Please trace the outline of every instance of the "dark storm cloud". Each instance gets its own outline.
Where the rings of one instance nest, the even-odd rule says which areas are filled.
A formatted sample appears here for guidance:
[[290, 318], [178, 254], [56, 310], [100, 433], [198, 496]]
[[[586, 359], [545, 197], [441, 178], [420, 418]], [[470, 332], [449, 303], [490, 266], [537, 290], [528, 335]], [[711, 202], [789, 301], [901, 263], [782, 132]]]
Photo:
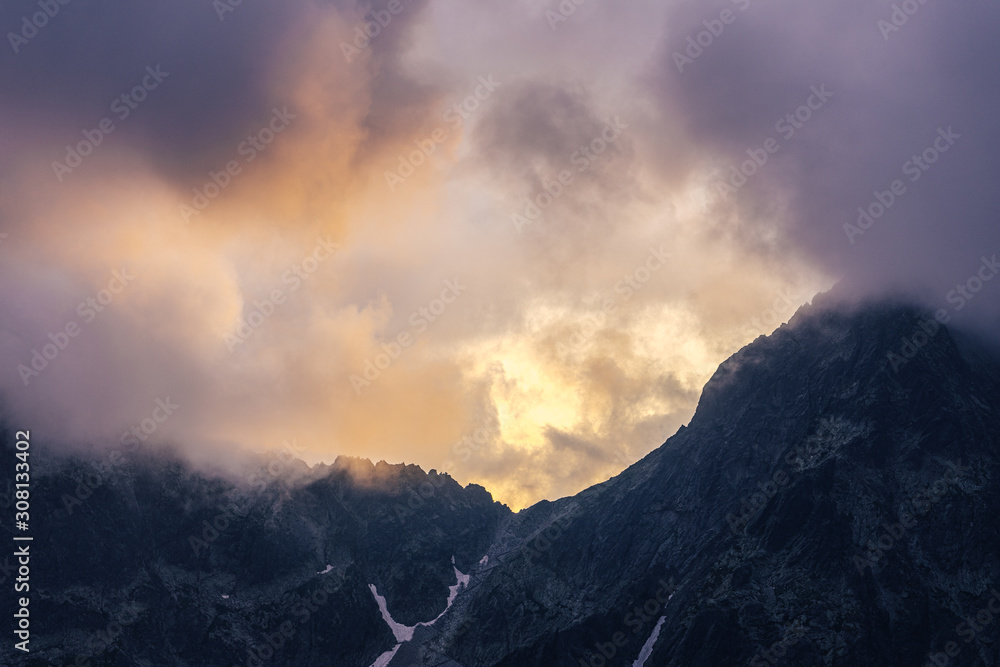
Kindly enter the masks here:
[[[904, 3], [909, 14], [894, 14], [894, 3], [845, 3], [741, 2], [686, 6], [670, 24], [653, 80], [670, 122], [680, 120], [726, 178], [770, 137], [777, 140], [779, 149], [717, 213], [720, 220], [734, 209], [762, 235], [780, 219], [784, 224], [783, 241], [804, 250], [858, 292], [904, 291], [919, 295], [935, 307], [947, 307], [947, 293], [975, 273], [983, 258], [1000, 252], [1000, 190], [995, 182], [1000, 171], [1000, 129], [995, 116], [1000, 104], [1000, 53], [996, 49], [1000, 17], [997, 3]], [[844, 224], [857, 225], [859, 206], [867, 208], [898, 179], [905, 188], [883, 215], [858, 234]], [[804, 123], [775, 124], [807, 103], [813, 89], [824, 85], [834, 95]], [[984, 289], [982, 298], [965, 310], [985, 321], [998, 316], [1000, 280]], [[908, 160], [935, 146], [948, 149], [926, 168]], [[701, 35], [701, 50], [687, 40], [713, 28], [717, 35]], [[731, 11], [726, 25], [715, 21], [725, 8]]]
[[[593, 107], [593, 102], [583, 89], [575, 89], [538, 81], [510, 82], [505, 93], [492, 107], [477, 131], [475, 139], [480, 152], [479, 156], [496, 175], [541, 188], [544, 180], [553, 179], [562, 169], [577, 169], [571, 161], [574, 152], [599, 137], [612, 118], [602, 116]], [[593, 168], [583, 172], [588, 180], [601, 181], [610, 189], [621, 184], [612, 170]], [[607, 158], [628, 155], [626, 142], [616, 142], [608, 146]], [[593, 167], [601, 166], [594, 160]]]
[[[401, 20], [393, 19], [372, 43], [377, 55], [371, 86], [371, 106], [362, 124], [367, 133], [357, 156], [360, 161], [377, 157], [379, 145], [396, 143], [416, 134], [422, 134], [438, 120], [435, 107], [448, 87], [445, 83], [432, 81], [430, 76], [417, 81], [399, 60], [400, 55], [410, 46], [411, 34], [401, 23], [414, 23], [428, 4], [428, 0], [405, 0], [398, 16]], [[384, 2], [379, 2], [376, 10], [385, 21]], [[367, 19], [374, 16], [369, 13]]]
[[[8, 409], [60, 437], [103, 442], [146, 418], [154, 401], [168, 396], [184, 407], [156, 437], [223, 454], [231, 441], [266, 450], [286, 439], [289, 425], [315, 461], [341, 453], [437, 465], [452, 458], [458, 479], [480, 482], [515, 504], [572, 493], [613, 473], [661, 442], [691, 416], [702, 383], [721, 359], [790, 316], [796, 305], [842, 276], [860, 293], [923, 286], [931, 307], [953, 309], [948, 292], [983, 269], [981, 257], [997, 255], [997, 0], [951, 4], [930, 0], [885, 40], [876, 23], [912, 0], [820, 4], [773, 0], [614, 0], [583, 4], [567, 21], [551, 26], [543, 11], [553, 3], [400, 0], [401, 10], [348, 60], [340, 42], [355, 43], [359, 24], [389, 3], [244, 0], [220, 21], [217, 0], [109, 2], [41, 0], [60, 11], [14, 54], [7, 40], [0, 47], [0, 124], [0, 280], [0, 385]], [[181, 228], [177, 208], [279, 105], [300, 116], [282, 141], [188, 226]], [[157, 64], [169, 75], [72, 179], [56, 183], [49, 164]], [[20, 371], [77, 313], [73, 307], [105, 287], [110, 271], [135, 266], [137, 282], [28, 384]], [[312, 249], [319, 229], [342, 246], [326, 265], [234, 351], [227, 341], [266, 310], [261, 302]], [[939, 128], [956, 142], [865, 232], [849, 239], [843, 228], [903, 174], [903, 163], [941, 139]], [[414, 345], [393, 352], [391, 341], [455, 277], [469, 289]], [[726, 201], [715, 186], [771, 139], [781, 147]], [[383, 177], [441, 126], [448, 129], [432, 155], [394, 190]], [[501, 84], [457, 129], [442, 114], [473, 93], [484, 76]], [[526, 229], [514, 230], [512, 217], [543, 196], [565, 169], [574, 177]], [[0, 10], [0, 34], [16, 30], [40, 0], [21, 0]], [[390, 352], [394, 359], [360, 395], [349, 377]], [[981, 316], [1000, 301], [1000, 279], [993, 279], [964, 310]], [[448, 448], [482, 429], [489, 437], [466, 461]], [[788, 136], [775, 123], [803, 109], [811, 118]], [[689, 49], [688, 37], [705, 42], [679, 72], [674, 53]]]
[[[6, 87], [0, 118], [34, 139], [18, 144], [28, 159], [49, 161], [60, 158], [62, 146], [82, 140], [81, 131], [94, 129], [104, 117], [115, 122], [116, 141], [142, 153], [166, 177], [186, 182], [190, 174], [198, 178], [230, 157], [236, 144], [251, 131], [259, 130], [275, 106], [288, 104], [273, 91], [282, 76], [281, 57], [293, 49], [311, 7], [342, 14], [346, 23], [353, 26], [363, 17], [357, 3], [350, 1], [318, 4], [304, 0], [289, 0], [279, 3], [250, 0], [230, 5], [227, 0], [188, 0], [166, 3], [145, 0], [100, 2], [78, 0], [62, 5], [52, 0], [58, 11], [25, 42], [15, 36], [16, 54], [7, 35], [0, 53], [0, 78]], [[404, 48], [409, 25], [417, 19], [424, 2], [407, 2], [391, 24], [366, 47], [378, 60], [379, 70], [372, 80], [373, 100], [369, 113], [370, 147], [397, 137], [430, 101], [421, 87], [407, 82], [397, 73], [397, 49]], [[168, 76], [123, 120], [111, 107], [113, 101], [140, 83], [147, 74], [146, 66], [159, 67]], [[6, 4], [0, 11], [0, 29], [20, 36], [23, 18], [41, 12], [36, 1]], [[350, 44], [355, 34], [346, 30], [341, 39]], [[353, 66], [366, 67], [362, 57]]]
[[[632, 120], [627, 112], [606, 112], [584, 87], [564, 86], [540, 80], [509, 81], [506, 91], [491, 106], [473, 135], [477, 161], [509, 192], [510, 216], [520, 215], [518, 223], [511, 217], [512, 230], [529, 240], [521, 248], [533, 258], [550, 258], [555, 263], [539, 262], [538, 266], [556, 283], [570, 276], [565, 266], [602, 250], [602, 240], [628, 229], [620, 212], [639, 192], [633, 175], [637, 157], [632, 144]], [[538, 206], [537, 222], [525, 227], [524, 220], [532, 217], [533, 206]]]
[[[5, 101], [6, 113], [58, 144], [75, 141], [83, 129], [93, 129], [102, 118], [111, 117], [132, 146], [141, 145], [163, 165], [179, 169], [186, 161], [213, 153], [218, 144], [231, 145], [230, 132], [256, 120], [269, 104], [263, 84], [272, 46], [294, 20], [298, 3], [244, 3], [221, 22], [211, 2], [89, 2], [80, 0], [64, 6], [15, 56], [7, 43], [0, 67], [11, 97]], [[169, 76], [123, 121], [109, 108], [113, 100], [140, 83], [148, 66], [159, 66]], [[4, 7], [0, 22], [6, 29], [20, 26], [21, 17], [39, 8], [34, 3], [18, 2]]]

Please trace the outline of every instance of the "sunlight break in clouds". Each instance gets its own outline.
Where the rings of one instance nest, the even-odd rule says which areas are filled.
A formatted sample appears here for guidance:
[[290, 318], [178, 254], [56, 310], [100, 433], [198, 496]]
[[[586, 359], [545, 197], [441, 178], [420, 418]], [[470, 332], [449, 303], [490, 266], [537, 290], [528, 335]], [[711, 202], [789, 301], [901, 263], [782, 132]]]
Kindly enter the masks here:
[[[244, 3], [221, 18], [205, 3], [184, 2], [160, 9], [67, 5], [46, 29], [0, 63], [12, 95], [0, 109], [5, 160], [0, 167], [0, 388], [5, 411], [44, 426], [48, 441], [111, 448], [165, 397], [181, 407], [151, 437], [207, 462], [224, 462], [241, 449], [269, 450], [294, 437], [311, 464], [344, 454], [445, 469], [462, 482], [479, 482], [514, 507], [568, 494], [613, 475], [657, 446], [692, 415], [702, 386], [721, 361], [839, 279], [857, 296], [911, 287], [933, 304], [996, 249], [994, 189], [979, 184], [998, 154], [991, 128], [995, 67], [983, 50], [997, 21], [996, 8], [928, 6], [885, 41], [876, 26], [881, 13], [863, 6], [836, 37], [801, 40], [845, 9], [750, 3], [679, 73], [673, 55], [733, 3], [591, 2], [552, 23], [553, 2], [471, 3], [430, 0], [368, 6], [295, 0], [279, 5]], [[852, 245], [844, 240], [843, 226], [943, 126], [964, 137], [890, 212]], [[719, 181], [780, 131], [776, 124], [824, 83], [835, 94], [736, 190], [720, 196]], [[170, 72], [69, 172], [53, 170], [149, 71]], [[932, 62], [966, 74], [933, 87], [906, 76], [915, 69], [937, 78]], [[980, 299], [968, 322], [995, 322], [995, 301]], [[134, 275], [121, 290], [107, 292], [116, 271]], [[93, 45], [118, 44], [112, 56]]]

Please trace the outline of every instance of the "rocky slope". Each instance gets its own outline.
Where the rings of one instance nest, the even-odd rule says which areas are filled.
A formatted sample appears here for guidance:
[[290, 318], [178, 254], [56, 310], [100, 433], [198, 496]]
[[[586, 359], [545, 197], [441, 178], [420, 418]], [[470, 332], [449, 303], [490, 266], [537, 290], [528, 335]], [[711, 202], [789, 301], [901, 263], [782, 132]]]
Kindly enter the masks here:
[[[664, 619], [646, 665], [919, 665], [938, 652], [952, 665], [997, 664], [996, 624], [983, 624], [972, 639], [962, 621], [987, 605], [1000, 582], [996, 517], [1000, 508], [1000, 372], [995, 356], [941, 328], [903, 365], [894, 357], [921, 327], [921, 314], [909, 308], [874, 305], [850, 312], [807, 307], [774, 335], [756, 341], [723, 364], [707, 386], [691, 424], [621, 475], [573, 498], [527, 509], [510, 524], [508, 540], [531, 540], [545, 524], [553, 524], [551, 544], [539, 556], [509, 558], [473, 589], [466, 613], [472, 621], [462, 635], [440, 639], [438, 648], [465, 665], [632, 665], [661, 615]], [[678, 589], [668, 604], [660, 606], [657, 595], [671, 579]], [[957, 642], [958, 655], [943, 654], [949, 642]]]
[[478, 486], [462, 487], [448, 476], [404, 466], [342, 458], [334, 465], [313, 470], [307, 480], [288, 484], [290, 469], [303, 464], [276, 456], [245, 480], [228, 481], [193, 473], [182, 464], [137, 453], [111, 469], [96, 462], [34, 460], [35, 469], [44, 471], [33, 491], [32, 506], [51, 510], [34, 522], [32, 612], [36, 621], [29, 657], [14, 653], [8, 641], [0, 651], [2, 664], [177, 665], [369, 665], [395, 640], [368, 585], [375, 584], [399, 622], [409, 625], [433, 619], [445, 609], [455, 567], [468, 570], [481, 558], [509, 511]]
[[570, 498], [538, 504], [513, 516], [482, 489], [414, 468], [341, 459], [332, 467], [299, 472], [300, 481], [268, 473], [247, 486], [193, 474], [178, 463], [135, 457], [75, 505], [89, 468], [79, 463], [41, 479], [32, 504], [57, 508], [39, 529], [38, 647], [27, 662], [4, 647], [0, 657], [12, 664], [65, 664], [89, 654], [89, 664], [448, 666], [592, 665], [695, 666], [742, 665], [999, 665], [996, 609], [1000, 613], [1000, 538], [994, 518], [1000, 514], [1000, 357], [974, 341], [926, 323], [927, 315], [909, 307], [876, 303], [852, 310], [829, 303], [806, 307], [770, 337], [761, 337], [723, 364], [706, 387], [691, 424], [621, 475]]

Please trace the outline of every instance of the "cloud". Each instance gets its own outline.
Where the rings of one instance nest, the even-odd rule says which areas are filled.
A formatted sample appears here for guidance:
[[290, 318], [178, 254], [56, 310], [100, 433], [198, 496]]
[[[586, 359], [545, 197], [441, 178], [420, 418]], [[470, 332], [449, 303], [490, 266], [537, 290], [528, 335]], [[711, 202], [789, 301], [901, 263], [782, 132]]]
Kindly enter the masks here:
[[[995, 4], [927, 5], [884, 40], [877, 24], [892, 8], [743, 3], [587, 2], [553, 28], [547, 2], [406, 1], [398, 5], [293, 1], [279, 6], [246, 1], [220, 19], [211, 3], [68, 5], [21, 48], [0, 58], [11, 95], [0, 110], [6, 159], [0, 170], [0, 339], [0, 391], [15, 420], [45, 426], [52, 441], [112, 446], [167, 397], [182, 406], [149, 437], [223, 462], [237, 444], [261, 451], [295, 438], [310, 463], [345, 454], [446, 469], [462, 482], [480, 482], [514, 507], [570, 493], [604, 479], [657, 446], [693, 413], [701, 387], [728, 354], [789, 318], [796, 307], [838, 279], [859, 295], [906, 288], [937, 306], [996, 249], [995, 160]], [[961, 137], [852, 244], [843, 226], [905, 174], [903, 164], [950, 127]], [[158, 65], [168, 73], [123, 120], [109, 106]], [[61, 179], [51, 165], [92, 134], [106, 116], [116, 127]], [[822, 85], [832, 92], [790, 136], [775, 124], [808, 103]], [[998, 311], [987, 286], [962, 314], [985, 328]], [[725, 198], [718, 185], [763, 149], [768, 160]], [[707, 26], [719, 33], [681, 73], [676, 58]], [[117, 270], [135, 274], [125, 289], [102, 296]], [[20, 26], [23, 10], [8, 5], [0, 13], [4, 26]], [[725, 8], [734, 13], [721, 31], [715, 21]], [[103, 308], [86, 319], [87, 299]]]
[[[948, 291], [974, 271], [983, 252], [992, 253], [1000, 243], [993, 219], [997, 206], [996, 191], [987, 180], [997, 159], [1000, 134], [987, 110], [997, 104], [997, 89], [989, 84], [1000, 63], [989, 47], [1000, 17], [995, 2], [956, 7], [936, 4], [919, 5], [917, 13], [894, 16], [894, 7], [857, 3], [833, 6], [750, 3], [744, 10], [720, 1], [701, 8], [705, 18], [712, 19], [725, 7], [735, 10], [735, 21], [679, 74], [673, 54], [686, 51], [686, 39], [705, 29], [691, 20], [673, 23], [649, 79], [672, 118], [681, 121], [703, 151], [691, 168], [717, 172], [716, 183], [769, 137], [779, 138], [780, 150], [733, 199], [718, 203], [718, 213], [766, 236], [777, 223], [783, 244], [805, 253], [860, 294], [906, 290], [939, 308]], [[844, 225], [857, 225], [860, 207], [866, 209], [898, 179], [906, 188], [885, 214], [859, 234]], [[826, 86], [834, 96], [805, 123], [794, 121], [776, 129], [776, 124], [806, 103], [814, 86]], [[966, 312], [972, 320], [996, 322], [997, 309], [983, 304]], [[939, 140], [939, 131], [961, 136], [953, 146]], [[918, 163], [925, 151], [933, 164]], [[933, 143], [948, 149], [938, 156]], [[782, 135], [788, 128], [795, 131], [786, 141]]]

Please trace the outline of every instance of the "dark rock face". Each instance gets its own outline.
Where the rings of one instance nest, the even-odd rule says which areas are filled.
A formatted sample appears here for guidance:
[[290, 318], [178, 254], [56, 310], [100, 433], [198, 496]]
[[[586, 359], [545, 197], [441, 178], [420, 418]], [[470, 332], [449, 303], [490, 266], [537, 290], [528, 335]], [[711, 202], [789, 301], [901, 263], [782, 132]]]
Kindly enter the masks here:
[[[0, 656], [9, 664], [64, 664], [105, 645], [89, 664], [258, 664], [345, 665], [367, 667], [397, 644], [367, 585], [375, 583], [395, 621], [410, 626], [433, 619], [445, 609], [456, 568], [472, 577], [434, 626], [420, 626], [387, 663], [393, 667], [416, 665], [632, 665], [643, 653], [646, 666], [811, 665], [1000, 665], [1000, 534], [1000, 363], [996, 354], [941, 327], [917, 349], [903, 348], [927, 317], [908, 307], [875, 304], [855, 309], [806, 307], [774, 335], [756, 340], [722, 365], [706, 387], [694, 419], [661, 447], [618, 476], [568, 499], [542, 502], [513, 516], [482, 489], [414, 468], [343, 459], [288, 488], [273, 480], [253, 492], [187, 472], [180, 464], [141, 460], [113, 476], [67, 516], [62, 494], [72, 494], [84, 464], [39, 478], [32, 505], [62, 509], [37, 524], [38, 640], [28, 661], [1, 647]], [[268, 642], [281, 645], [266, 658]]]
[[[771, 337], [759, 339], [724, 363], [708, 385], [691, 424], [617, 478], [555, 503], [542, 503], [516, 515], [500, 538], [493, 570], [473, 573], [473, 585], [452, 624], [445, 623], [434, 649], [465, 665], [632, 665], [661, 615], [664, 620], [646, 665], [921, 665], [953, 641], [961, 645], [951, 665], [996, 664], [995, 625], [983, 626], [968, 644], [955, 627], [988, 603], [993, 586], [1000, 590], [997, 534], [988, 517], [996, 513], [1000, 448], [1000, 382], [996, 357], [940, 328], [906, 363], [891, 363], [923, 321], [919, 313], [904, 307], [870, 306], [852, 312], [807, 308]], [[657, 594], [671, 581], [678, 589], [665, 607]]]
[[[922, 665], [954, 640], [960, 653], [948, 658], [950, 665], [997, 664], [996, 631], [1000, 615], [970, 638], [970, 627], [958, 625], [984, 607], [1000, 584], [997, 532], [991, 519], [1000, 509], [1000, 379], [996, 357], [940, 328], [906, 363], [891, 363], [924, 320], [913, 309], [874, 305], [851, 312], [806, 308], [773, 336], [759, 339], [723, 364], [707, 386], [692, 424], [618, 477], [560, 502], [539, 504], [514, 517], [501, 541], [509, 552], [489, 574], [475, 575], [463, 612], [464, 631], [438, 640], [437, 648], [464, 665], [632, 665], [661, 615], [665, 618], [646, 665]], [[672, 577], [678, 590], [664, 608], [656, 594]]]
[[[53, 510], [34, 522], [32, 597], [33, 631], [32, 652], [26, 657], [4, 642], [2, 664], [177, 665], [368, 665], [395, 642], [368, 587], [375, 583], [398, 621], [409, 624], [432, 619], [444, 610], [449, 586], [456, 582], [450, 559], [467, 571], [484, 553], [501, 521], [510, 513], [479, 486], [462, 487], [446, 475], [426, 474], [415, 467], [346, 459], [313, 472], [314, 480], [289, 487], [266, 473], [257, 477], [256, 489], [194, 474], [178, 463], [138, 456], [104, 476], [91, 465], [75, 461], [37, 479], [31, 506]], [[47, 467], [36, 459], [36, 470]]]

